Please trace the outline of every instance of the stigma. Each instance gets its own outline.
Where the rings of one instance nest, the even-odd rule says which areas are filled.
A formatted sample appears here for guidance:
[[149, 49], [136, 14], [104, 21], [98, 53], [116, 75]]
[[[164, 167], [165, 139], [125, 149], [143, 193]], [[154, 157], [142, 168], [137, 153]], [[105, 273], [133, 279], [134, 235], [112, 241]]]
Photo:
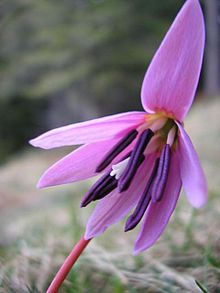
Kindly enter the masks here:
[[112, 171], [110, 172], [110, 176], [115, 176], [115, 177], [118, 181], [119, 179], [123, 173], [127, 166], [128, 162], [130, 158], [129, 156], [128, 158], [127, 158], [124, 160], [115, 165], [112, 166]]

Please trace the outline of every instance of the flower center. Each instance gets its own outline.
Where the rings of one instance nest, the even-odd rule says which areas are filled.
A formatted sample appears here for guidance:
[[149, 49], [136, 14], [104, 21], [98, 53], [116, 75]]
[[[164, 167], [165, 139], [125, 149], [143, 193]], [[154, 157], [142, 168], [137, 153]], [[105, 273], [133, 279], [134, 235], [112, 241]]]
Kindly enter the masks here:
[[[177, 127], [173, 119], [159, 113], [147, 115], [145, 122], [136, 129], [132, 129], [123, 137], [116, 144], [104, 157], [97, 167], [95, 172], [101, 172], [110, 165], [111, 169], [106, 172], [91, 188], [85, 196], [81, 204], [81, 208], [87, 205], [91, 202], [103, 198], [117, 188], [119, 193], [128, 190], [139, 168], [146, 158], [148, 153], [155, 153], [156, 157], [153, 170], [146, 183], [146, 186], [133, 213], [126, 222], [125, 231], [133, 229], [141, 220], [150, 202], [156, 203], [162, 200], [169, 172], [170, 160], [172, 153], [172, 149], [177, 138]], [[132, 142], [134, 145], [132, 151], [128, 151], [126, 155], [122, 157], [122, 152], [126, 152], [126, 148], [131, 147]], [[113, 164], [111, 163], [118, 159], [117, 163]]]

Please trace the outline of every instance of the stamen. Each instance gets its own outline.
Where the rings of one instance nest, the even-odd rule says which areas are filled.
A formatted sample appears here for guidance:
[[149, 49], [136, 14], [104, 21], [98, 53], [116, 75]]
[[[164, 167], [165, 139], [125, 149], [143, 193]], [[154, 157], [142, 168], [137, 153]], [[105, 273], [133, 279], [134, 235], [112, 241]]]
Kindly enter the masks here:
[[[118, 184], [117, 175], [114, 177], [110, 175], [112, 174], [107, 174], [108, 176], [105, 175], [102, 181], [102, 177], [101, 179], [101, 183], [97, 184], [94, 188], [92, 187], [90, 191], [82, 202], [81, 207], [83, 207], [87, 205], [92, 201], [95, 201], [100, 199], [106, 196], [107, 195], [116, 188], [117, 188]], [[144, 161], [145, 157], [143, 154], [140, 158], [138, 167], [140, 166], [143, 161]]]
[[93, 200], [94, 201], [101, 199], [107, 195], [116, 188], [118, 184], [118, 179], [117, 181], [114, 177], [113, 180], [113, 181], [108, 184], [103, 188], [99, 188], [96, 192], [94, 197]]
[[169, 169], [171, 152], [170, 151], [170, 146], [171, 145], [167, 144], [163, 147], [159, 162], [159, 164], [156, 176], [152, 186], [151, 192], [152, 196], [152, 201], [155, 202], [160, 201], [163, 195], [167, 180]]
[[[114, 171], [113, 169], [109, 175], [109, 172], [102, 176], [90, 189], [84, 197], [82, 201], [80, 206], [83, 207], [87, 206], [91, 202], [102, 198], [116, 188], [118, 184], [117, 177], [117, 173], [114, 179], [114, 175], [110, 174]], [[112, 166], [117, 168], [117, 165], [123, 164], [123, 160], [124, 161], [130, 157], [131, 153], [132, 152], [129, 152], [123, 157], [121, 162], [120, 162], [116, 165]]]
[[100, 172], [106, 168], [113, 160], [116, 156], [124, 150], [127, 146], [131, 144], [131, 143], [136, 137], [138, 133], [139, 132], [135, 129], [133, 129], [114, 146], [105, 156], [102, 160], [101, 163], [97, 166], [96, 171], [96, 172]]
[[94, 198], [96, 194], [97, 190], [100, 190], [100, 188], [104, 188], [107, 184], [111, 183], [114, 179], [113, 177], [108, 174], [110, 173], [107, 173], [99, 179], [90, 189], [84, 197], [81, 203], [81, 207], [84, 207], [88, 205]]
[[142, 133], [138, 139], [138, 140], [131, 154], [131, 156], [126, 168], [123, 174], [119, 180], [119, 190], [120, 192], [125, 191], [129, 187], [131, 182], [139, 167], [142, 162], [140, 162], [141, 158], [146, 147], [150, 140], [154, 134], [150, 129], [145, 129]]
[[[121, 190], [120, 191], [120, 184], [119, 186], [119, 192], [121, 192], [127, 190], [129, 187], [133, 178], [141, 164], [142, 164], [145, 158], [145, 157], [142, 153], [136, 162], [135, 166], [136, 167], [132, 169], [129, 173], [130, 174], [126, 173], [128, 174], [125, 184], [126, 182], [125, 189]], [[120, 183], [120, 177], [118, 183], [119, 181], [119, 185]], [[125, 170], [124, 173], [126, 172]]]
[[146, 187], [134, 211], [131, 216], [127, 219], [125, 226], [125, 232], [126, 232], [134, 228], [139, 223], [143, 216], [149, 204], [151, 197], [151, 193], [150, 191], [152, 183], [156, 175], [157, 170], [159, 162], [159, 158], [157, 159], [156, 159], [153, 170], [149, 179]]

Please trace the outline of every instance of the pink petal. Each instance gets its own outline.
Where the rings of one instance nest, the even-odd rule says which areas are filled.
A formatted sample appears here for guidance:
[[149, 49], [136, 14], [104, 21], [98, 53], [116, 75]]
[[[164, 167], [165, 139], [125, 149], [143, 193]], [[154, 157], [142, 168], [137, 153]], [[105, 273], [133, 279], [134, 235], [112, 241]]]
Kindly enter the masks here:
[[188, 0], [180, 11], [158, 50], [155, 55], [146, 73], [143, 83], [141, 93], [142, 102], [144, 109], [148, 112], [155, 112], [158, 110], [163, 110], [172, 114], [177, 120], [182, 121], [186, 115], [192, 103], [198, 83], [202, 61], [204, 48], [205, 32], [203, 16], [200, 5], [198, 0]]
[[156, 203], [151, 202], [146, 214], [144, 221], [141, 228], [140, 232], [136, 241], [134, 250], [134, 254], [137, 254], [153, 245], [160, 236], [164, 230], [172, 214], [179, 196], [180, 191], [181, 187], [181, 181], [179, 171], [178, 159], [177, 154], [174, 152], [172, 153], [170, 169], [167, 182], [163, 196], [161, 201]]
[[118, 194], [118, 190], [113, 191], [113, 192], [99, 202], [96, 207], [88, 221], [86, 229], [85, 238], [88, 239], [99, 235], [103, 233], [109, 226], [114, 224], [123, 218], [135, 205], [139, 199], [146, 185], [152, 169], [154, 160], [156, 155], [152, 154], [147, 157], [147, 158], [136, 175], [128, 191], [126, 191]]
[[[48, 169], [41, 177], [38, 183], [38, 187], [40, 188], [69, 183], [89, 178], [98, 175], [95, 171], [98, 164], [109, 150], [117, 143], [117, 140], [113, 140], [103, 141], [86, 145], [83, 146], [72, 152], [57, 162]], [[134, 140], [133, 143], [124, 150], [113, 162], [117, 161], [127, 153], [129, 152], [135, 142]]]
[[179, 129], [180, 133], [177, 147], [178, 149], [181, 178], [183, 183], [183, 186], [189, 201], [195, 208], [199, 208], [205, 205], [207, 201], [208, 197], [208, 190], [206, 181], [205, 176], [203, 171], [197, 154], [189, 137], [182, 126], [177, 122]]
[[121, 132], [129, 128], [134, 127], [144, 122], [144, 112], [128, 112], [109, 116], [88, 121], [69, 125], [51, 130], [30, 141], [33, 146], [48, 149], [62, 146], [75, 145], [90, 143], [113, 138], [117, 136]]

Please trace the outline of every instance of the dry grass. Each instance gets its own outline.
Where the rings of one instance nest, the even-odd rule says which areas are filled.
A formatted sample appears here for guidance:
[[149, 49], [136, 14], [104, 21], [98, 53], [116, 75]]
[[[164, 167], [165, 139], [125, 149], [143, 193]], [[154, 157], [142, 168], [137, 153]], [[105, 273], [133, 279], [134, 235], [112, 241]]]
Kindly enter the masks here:
[[[220, 223], [219, 170], [220, 162], [218, 149], [220, 137], [220, 124], [218, 120], [214, 121], [214, 113], [220, 109], [220, 103], [216, 100], [208, 106], [198, 105], [186, 124], [193, 137], [200, 155], [201, 154], [210, 185], [210, 199], [208, 205], [201, 211], [194, 211], [182, 196], [174, 215], [168, 228], [157, 244], [146, 252], [136, 257], [131, 256], [132, 246], [137, 232], [122, 234], [123, 228], [123, 223], [111, 228], [101, 237], [92, 241], [65, 282], [60, 292], [70, 293], [77, 292], [113, 292], [117, 293], [126, 292], [132, 293], [137, 292], [203, 292], [196, 284], [195, 279], [210, 292], [220, 292], [220, 259], [219, 255], [220, 243], [220, 237], [218, 231]], [[0, 257], [1, 261], [0, 270], [0, 292], [44, 292], [54, 274], [63, 261], [66, 255], [84, 231], [86, 221], [91, 209], [79, 209], [80, 199], [90, 182], [54, 188], [42, 191], [36, 190], [34, 186], [41, 172], [62, 154], [58, 152], [34, 151], [29, 151], [14, 158], [0, 169], [1, 194], [0, 199]], [[209, 123], [201, 127], [204, 115], [204, 109], [214, 126]], [[201, 139], [203, 133], [207, 140]]]

